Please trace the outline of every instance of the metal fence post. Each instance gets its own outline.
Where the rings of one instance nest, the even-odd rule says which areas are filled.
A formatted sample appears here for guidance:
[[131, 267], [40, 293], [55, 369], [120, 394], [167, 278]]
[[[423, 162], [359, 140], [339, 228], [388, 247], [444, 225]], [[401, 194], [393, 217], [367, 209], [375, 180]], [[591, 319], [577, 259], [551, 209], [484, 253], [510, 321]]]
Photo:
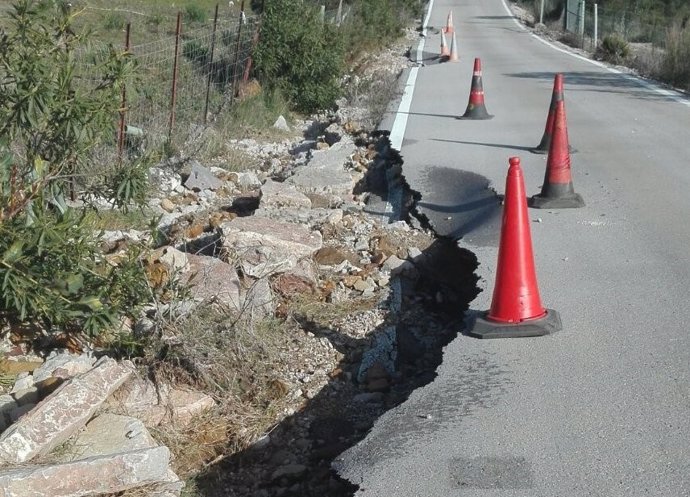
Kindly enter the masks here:
[[540, 11], [540, 17], [539, 24], [543, 24], [544, 10], [544, 8], [545, 0], [541, 0]]
[[181, 12], [178, 12], [177, 17], [175, 41], [175, 49], [173, 65], [173, 77], [171, 93], [170, 114], [168, 136], [168, 141], [170, 141], [172, 132], [175, 122], [175, 111], [177, 92], [178, 61], [179, 57], [179, 44], [181, 36]]
[[[126, 126], [126, 109], [127, 105], [126, 92], [126, 85], [123, 84], [121, 95], [121, 102], [119, 123], [118, 146], [118, 162], [121, 163], [124, 149]], [[130, 34], [131, 24], [127, 22], [125, 36], [125, 53], [128, 53], [130, 49]]]
[[204, 124], [206, 124], [208, 119], [208, 113], [210, 93], [212, 74], [213, 76], [213, 66], [214, 54], [216, 38], [218, 15], [219, 6], [220, 5], [216, 4], [215, 9], [213, 27], [211, 42], [210, 54], [208, 64], [209, 66], [208, 71], [206, 92], [205, 101], [203, 120]]
[[238, 79], [238, 68], [241, 45], [242, 28], [244, 16], [244, 0], [242, 0], [240, 9], [241, 13], [240, 14], [238, 27], [237, 34], [237, 39], [235, 51], [235, 58], [233, 66], [232, 79], [232, 83], [231, 104], [238, 93], [237, 83]]
[[594, 2], [594, 23], [593, 44], [593, 50], [595, 53], [598, 47], [598, 4]]
[[584, 38], [585, 16], [585, 0], [581, 0], [579, 6], [579, 10], [578, 14], [579, 20], [579, 33], [581, 45], [581, 48], [584, 48]]

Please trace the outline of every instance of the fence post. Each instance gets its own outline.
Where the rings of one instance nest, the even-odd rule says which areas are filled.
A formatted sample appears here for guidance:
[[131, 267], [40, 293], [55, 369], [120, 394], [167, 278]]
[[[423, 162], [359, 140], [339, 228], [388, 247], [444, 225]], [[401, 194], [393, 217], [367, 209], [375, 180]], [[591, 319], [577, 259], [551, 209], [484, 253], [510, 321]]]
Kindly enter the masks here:
[[237, 87], [238, 75], [238, 70], [239, 58], [241, 46], [241, 42], [242, 28], [244, 16], [244, 8], [245, 2], [242, 0], [240, 8], [240, 15], [237, 33], [237, 40], [235, 50], [235, 58], [233, 66], [232, 80], [232, 84], [231, 103], [232, 103], [236, 95], [240, 94]]
[[208, 119], [208, 113], [210, 93], [212, 74], [213, 76], [213, 63], [217, 29], [218, 13], [219, 6], [220, 5], [216, 4], [215, 9], [212, 35], [210, 52], [209, 63], [205, 101], [203, 120], [204, 124], [206, 124]]
[[177, 92], [178, 61], [179, 57], [179, 44], [181, 36], [181, 12], [178, 12], [176, 25], [175, 46], [173, 69], [173, 77], [171, 93], [170, 114], [168, 137], [168, 141], [170, 141], [172, 132], [175, 122], [175, 111]]
[[597, 52], [596, 51], [598, 47], [598, 4], [594, 2], [594, 22], [593, 43], [593, 52]]
[[244, 70], [243, 77], [243, 83], [248, 81], [252, 65], [252, 55], [253, 51], [259, 43], [260, 35], [261, 24], [263, 16], [264, 10], [265, 5], [263, 0], [262, 0], [261, 9], [261, 13], [257, 22], [254, 35], [252, 40], [252, 44], [250, 53]]
[[341, 25], [342, 21], [342, 0], [339, 0], [339, 2], [336, 17], [336, 23], [338, 27]]
[[540, 9], [540, 17], [539, 24], [543, 24], [544, 10], [544, 8], [545, 0], [541, 0]]
[[584, 38], [585, 16], [585, 10], [586, 6], [585, 4], [585, 0], [581, 0], [579, 4], [579, 9], [578, 15], [579, 13], [579, 33], [581, 44], [581, 48], [584, 48]]
[[[121, 163], [123, 154], [125, 140], [126, 124], [125, 120], [126, 118], [126, 108], [127, 104], [126, 95], [126, 85], [123, 84], [121, 95], [121, 102], [119, 122], [118, 149], [118, 163]], [[130, 48], [130, 32], [131, 24], [127, 22], [125, 36], [125, 53], [129, 52]]]

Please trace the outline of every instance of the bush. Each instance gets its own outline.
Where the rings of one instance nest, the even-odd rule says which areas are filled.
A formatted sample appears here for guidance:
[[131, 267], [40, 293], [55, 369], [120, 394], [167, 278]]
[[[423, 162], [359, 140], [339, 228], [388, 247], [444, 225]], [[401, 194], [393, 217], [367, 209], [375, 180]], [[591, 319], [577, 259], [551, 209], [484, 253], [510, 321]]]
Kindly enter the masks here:
[[602, 58], [613, 63], [621, 63], [627, 59], [630, 54], [630, 50], [628, 42], [623, 37], [623, 36], [617, 33], [613, 33], [605, 36], [602, 41], [600, 51]]
[[205, 22], [208, 18], [208, 14], [204, 8], [196, 4], [193, 3], [186, 5], [185, 10], [184, 17], [187, 21], [192, 22], [197, 22], [201, 23]]
[[[105, 140], [112, 140], [113, 125], [119, 105], [121, 88], [131, 66], [126, 55], [111, 50], [109, 55], [90, 67], [100, 78], [90, 85], [81, 80], [75, 54], [85, 37], [73, 33], [70, 14], [57, 3], [19, 0], [11, 13], [8, 31], [0, 31], [0, 65], [3, 75], [0, 85], [0, 317], [10, 321], [42, 325], [48, 333], [86, 333], [93, 336], [115, 325], [121, 316], [136, 312], [136, 308], [149, 297], [144, 271], [135, 262], [113, 268], [105, 262], [93, 231], [84, 222], [84, 218], [67, 207], [64, 198], [78, 177], [89, 177], [91, 150]], [[143, 201], [142, 191], [148, 186], [142, 179], [142, 167], [123, 164], [105, 181], [92, 184], [93, 192], [109, 189], [115, 202], [128, 206], [132, 200]]]
[[194, 63], [202, 66], [208, 64], [210, 57], [210, 52], [209, 48], [203, 45], [196, 40], [191, 40], [184, 43], [183, 48], [183, 53], [184, 57]]
[[279, 89], [297, 110], [307, 112], [333, 107], [341, 92], [339, 82], [343, 69], [344, 54], [342, 40], [336, 28], [330, 24], [321, 22], [315, 7], [300, 0], [271, 0], [266, 4], [262, 25], [261, 38], [254, 55], [257, 73], [263, 85], [271, 89]]
[[683, 28], [677, 25], [668, 30], [666, 40], [666, 49], [661, 64], [661, 77], [670, 83], [686, 89], [690, 89], [690, 27]]

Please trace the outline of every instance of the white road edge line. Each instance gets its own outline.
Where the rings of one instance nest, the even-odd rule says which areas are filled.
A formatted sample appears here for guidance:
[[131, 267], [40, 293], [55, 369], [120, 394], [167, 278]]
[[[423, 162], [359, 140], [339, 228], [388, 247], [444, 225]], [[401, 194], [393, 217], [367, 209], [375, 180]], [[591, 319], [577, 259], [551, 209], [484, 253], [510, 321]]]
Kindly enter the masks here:
[[503, 7], [518, 27], [527, 32], [534, 38], [544, 44], [558, 51], [594, 65], [612, 73], [617, 74], [643, 87], [663, 96], [668, 97], [672, 100], [683, 105], [690, 107], [690, 99], [675, 91], [662, 88], [655, 84], [633, 75], [629, 74], [596, 61], [564, 49], [544, 39], [530, 31], [517, 19], [507, 3], [507, 0], [502, 0]]
[[[389, 137], [391, 147], [400, 152], [406, 128], [417, 76], [419, 67], [412, 67], [404, 87], [403, 94], [396, 113]], [[430, 0], [428, 5], [427, 12], [422, 25], [421, 39], [418, 45], [416, 55], [416, 62], [422, 61], [424, 48], [427, 32], [427, 28], [433, 7], [434, 0]], [[402, 199], [402, 192], [398, 192], [395, 199], [390, 199], [391, 193], [389, 190], [389, 198], [385, 201], [384, 212], [391, 221], [394, 210], [393, 203], [396, 204], [397, 209], [401, 209]]]

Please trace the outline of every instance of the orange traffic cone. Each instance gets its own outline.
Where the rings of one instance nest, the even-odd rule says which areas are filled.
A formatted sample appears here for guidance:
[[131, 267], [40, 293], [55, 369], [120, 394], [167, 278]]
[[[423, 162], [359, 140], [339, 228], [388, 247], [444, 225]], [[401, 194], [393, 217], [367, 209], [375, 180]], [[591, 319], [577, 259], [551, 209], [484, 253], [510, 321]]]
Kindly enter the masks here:
[[443, 60], [448, 60], [450, 57], [451, 53], [448, 48], [448, 46], [446, 40], [445, 34], [442, 30], [441, 33], [441, 47], [440, 58]]
[[559, 331], [561, 327], [560, 315], [555, 311], [542, 306], [536, 275], [531, 238], [530, 225], [524, 187], [523, 175], [519, 158], [512, 156], [507, 176], [502, 224], [495, 284], [490, 311], [475, 316], [468, 328], [468, 335], [480, 338], [501, 338], [541, 336]]
[[[548, 153], [552, 135], [553, 133], [553, 127], [555, 120], [555, 111], [558, 101], [564, 101], [564, 95], [563, 74], [559, 73], [555, 75], [551, 101], [548, 114], [544, 133], [540, 142], [535, 148], [531, 150], [533, 153], [544, 154]], [[569, 149], [570, 153], [574, 153], [575, 151], [571, 146]]]
[[457, 62], [459, 61], [459, 57], [457, 51], [457, 44], [456, 35], [453, 31], [452, 36], [449, 59], [447, 59], [451, 62]]
[[452, 9], [447, 16], [447, 21], [446, 26], [442, 28], [442, 32], [446, 33], [450, 33], [449, 34], [454, 32], [453, 22], [453, 18]]
[[485, 107], [483, 86], [482, 81], [481, 59], [475, 57], [473, 75], [471, 83], [471, 90], [468, 105], [465, 114], [459, 118], [464, 119], [468, 119], [479, 120], [490, 119], [494, 116], [489, 115]]
[[585, 206], [581, 196], [574, 191], [571, 174], [571, 164], [564, 101], [560, 100], [556, 105], [554, 116], [553, 135], [551, 139], [544, 182], [540, 194], [533, 196], [531, 200], [531, 207], [538, 208], [577, 208]]

